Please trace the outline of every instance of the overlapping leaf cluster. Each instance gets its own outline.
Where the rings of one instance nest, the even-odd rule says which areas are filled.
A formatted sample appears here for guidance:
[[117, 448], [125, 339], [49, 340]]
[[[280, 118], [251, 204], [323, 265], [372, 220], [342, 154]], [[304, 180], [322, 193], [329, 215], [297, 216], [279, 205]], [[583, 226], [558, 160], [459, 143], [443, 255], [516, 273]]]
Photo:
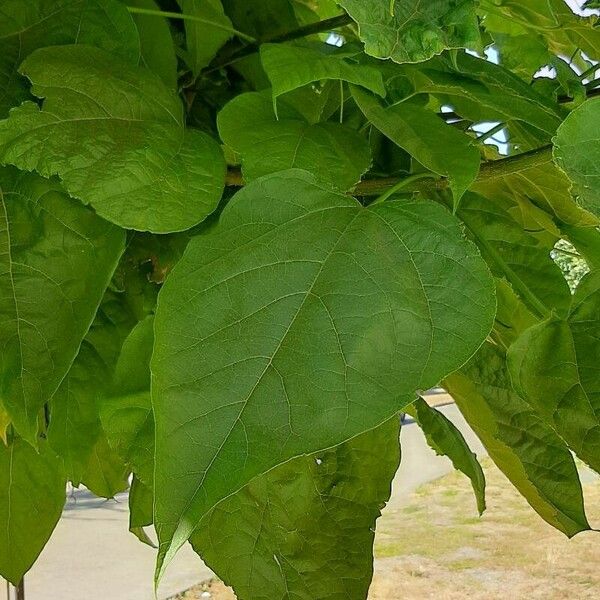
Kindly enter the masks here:
[[[560, 0], [438, 0], [426, 3], [409, 0], [158, 0], [0, 0], [0, 522], [0, 575], [16, 584], [35, 561], [61, 515], [67, 481], [107, 498], [130, 488], [131, 532], [148, 544], [151, 525], [158, 536], [157, 580], [179, 548], [188, 542], [243, 600], [301, 598], [306, 600], [365, 599], [371, 578], [373, 531], [400, 459], [398, 412], [409, 412], [433, 446], [471, 479], [480, 513], [485, 507], [485, 482], [481, 467], [452, 423], [418, 397], [422, 391], [440, 384], [447, 388], [495, 462], [543, 519], [569, 536], [589, 528], [573, 454], [600, 471], [600, 101], [596, 62], [600, 57], [600, 30], [593, 6], [576, 15]], [[588, 272], [573, 292], [552, 256], [573, 253]]]

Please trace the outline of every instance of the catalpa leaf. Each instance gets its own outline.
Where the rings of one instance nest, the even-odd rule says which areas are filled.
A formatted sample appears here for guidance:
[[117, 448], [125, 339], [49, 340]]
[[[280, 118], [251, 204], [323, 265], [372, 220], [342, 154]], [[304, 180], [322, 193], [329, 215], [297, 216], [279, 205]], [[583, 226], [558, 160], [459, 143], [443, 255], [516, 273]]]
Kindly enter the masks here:
[[551, 232], [540, 225], [538, 219], [547, 218], [545, 213], [538, 215], [535, 207], [528, 203], [521, 204], [511, 195], [501, 195], [493, 186], [488, 190], [485, 183], [478, 187], [486, 190], [486, 197], [470, 192], [463, 198], [458, 214], [468, 228], [495, 276], [508, 279], [513, 285], [515, 291], [522, 299], [524, 294], [531, 293], [549, 310], [553, 308], [559, 312], [566, 313], [570, 304], [571, 296], [567, 283], [560, 269], [552, 259], [550, 253], [559, 238], [559, 231]]
[[[552, 99], [544, 96], [503, 66], [465, 53], [460, 53], [454, 57], [443, 56], [435, 58], [421, 65], [407, 65], [387, 67], [391, 75], [398, 77], [400, 84], [404, 79], [408, 89], [404, 93], [426, 93], [434, 95], [442, 102], [449, 105], [462, 116], [472, 121], [501, 121], [510, 124], [515, 121], [532, 125], [546, 138], [554, 133], [566, 114], [565, 110]], [[393, 95], [393, 84], [389, 95]]]
[[57, 183], [11, 168], [0, 168], [0, 337], [3, 341], [0, 351], [0, 374], [2, 402], [18, 432], [31, 443], [36, 443], [38, 412], [57, 389], [70, 367], [94, 316], [124, 248], [124, 232], [101, 219], [92, 211], [66, 195]]
[[365, 42], [365, 53], [381, 59], [390, 59], [398, 63], [414, 63], [424, 61], [448, 48], [477, 48], [481, 46], [481, 41], [474, 0], [438, 0], [427, 2], [417, 0], [337, 0], [358, 25], [360, 38]]
[[539, 218], [540, 226], [550, 231], [557, 230], [553, 221], [557, 220], [570, 226], [591, 227], [600, 224], [600, 219], [580, 206], [575, 202], [570, 190], [570, 181], [560, 169], [549, 159], [546, 164], [538, 165], [510, 173], [488, 178], [477, 183], [472, 189], [489, 198], [506, 198], [515, 206], [515, 202], [531, 211], [536, 206], [553, 218], [550, 225], [546, 219]]
[[455, 400], [465, 418], [482, 442], [493, 461], [519, 491], [536, 512], [547, 522], [570, 537], [589, 528], [584, 509], [581, 485], [573, 457], [564, 443], [527, 403], [512, 390], [504, 353], [498, 346], [486, 342], [475, 357], [464, 367], [446, 379], [443, 384]]
[[108, 499], [114, 498], [116, 494], [126, 491], [129, 486], [129, 480], [130, 470], [118, 454], [111, 448], [105, 435], [101, 435], [97, 439], [92, 449], [85, 469], [84, 480], [85, 485], [94, 495]]
[[310, 124], [295, 110], [282, 102], [279, 103], [279, 118], [276, 117], [268, 95], [264, 93], [251, 92], [237, 96], [222, 109], [217, 118], [219, 132], [223, 142], [241, 155], [243, 174], [247, 182], [267, 174], [291, 168], [307, 169], [321, 180], [339, 189], [346, 190], [354, 186], [370, 166], [371, 156], [367, 139], [349, 127], [331, 122]]
[[336, 80], [345, 81], [365, 88], [382, 97], [386, 94], [381, 71], [374, 67], [356, 62], [357, 50], [341, 49], [319, 42], [299, 44], [262, 44], [260, 50], [261, 62], [272, 86], [273, 99], [288, 92], [313, 82], [324, 80]]
[[19, 584], [26, 572], [30, 569], [50, 537], [60, 517], [65, 500], [65, 492], [66, 480], [60, 459], [55, 455], [45, 442], [40, 441], [38, 452], [22, 439], [15, 438], [6, 446], [0, 442], [0, 520], [2, 524], [0, 531], [0, 575], [15, 585]]
[[423, 431], [430, 447], [439, 455], [447, 456], [451, 461], [455, 469], [465, 474], [471, 481], [476, 500], [478, 512], [482, 514], [486, 508], [485, 499], [485, 476], [476, 456], [470, 449], [460, 430], [442, 413], [429, 405], [419, 396], [412, 405], [405, 410], [414, 418]]
[[426, 389], [468, 360], [489, 333], [495, 311], [494, 285], [486, 266], [471, 243], [463, 238], [458, 221], [444, 208], [424, 199], [382, 203], [364, 209], [356, 200], [317, 183], [314, 177], [303, 171], [287, 171], [259, 179], [238, 192], [225, 209], [218, 224], [192, 240], [161, 291], [155, 321], [152, 392], [156, 424], [155, 521], [160, 543], [159, 573], [208, 512], [222, 499], [244, 487], [251, 479], [296, 456], [331, 447], [380, 424], [414, 400], [415, 389]]
[[129, 524], [130, 532], [134, 534], [142, 543], [152, 547], [156, 547], [143, 528], [152, 525], [153, 519], [153, 497], [152, 488], [145, 485], [134, 475], [130, 489], [128, 498], [130, 515]]
[[598, 271], [585, 276], [576, 290], [568, 317], [561, 319], [554, 315], [526, 330], [510, 348], [508, 354], [511, 377], [515, 388], [565, 441], [578, 456], [596, 470], [600, 472], [600, 391], [598, 387], [598, 355], [600, 351], [600, 277]]
[[4, 118], [10, 108], [18, 105], [29, 97], [27, 81], [18, 74], [17, 70], [22, 61], [36, 49], [48, 46], [75, 43], [97, 46], [117, 55], [130, 64], [137, 64], [140, 56], [140, 44], [135, 25], [125, 6], [116, 0], [26, 0], [0, 0], [0, 117]]
[[586, 101], [572, 112], [559, 127], [556, 135], [553, 139], [554, 146], [553, 153], [554, 159], [559, 167], [563, 170], [572, 182], [572, 191], [580, 205], [600, 217], [600, 97]]
[[153, 452], [154, 446], [154, 423], [150, 398], [150, 361], [153, 345], [153, 316], [148, 316], [134, 327], [124, 342], [116, 365], [110, 390], [100, 402], [100, 416], [110, 444], [131, 468], [142, 483], [152, 489], [154, 460]]
[[8, 119], [0, 122], [0, 162], [14, 165], [25, 170], [34, 170], [45, 176], [58, 175], [69, 193], [92, 206], [104, 218], [126, 228], [163, 232], [185, 230], [203, 220], [217, 205], [224, 187], [225, 166], [220, 147], [207, 135], [197, 130], [184, 130], [182, 108], [179, 98], [154, 75], [144, 68], [130, 66], [102, 50], [85, 46], [56, 46], [35, 51], [21, 66], [21, 71], [33, 81], [32, 93], [45, 100], [41, 106], [28, 101], [11, 112]]
[[[132, 15], [139, 33], [141, 58], [140, 63], [160, 77], [170, 89], [177, 90], [177, 59], [169, 25], [166, 19], [152, 15], [135, 13]], [[158, 10], [158, 6], [155, 0], [121, 0], [125, 5], [148, 10]]]
[[571, 5], [563, 0], [496, 0], [492, 3], [482, 3], [480, 8], [486, 28], [496, 40], [498, 33], [515, 37], [519, 42], [527, 44], [531, 47], [533, 40], [547, 48], [549, 55], [572, 57], [580, 50], [596, 61], [600, 56], [600, 33], [597, 28], [597, 16], [583, 17], [575, 13]]
[[426, 108], [410, 102], [403, 102], [385, 108], [373, 95], [353, 86], [352, 94], [360, 109], [371, 123], [391, 140], [410, 154], [423, 165], [437, 174], [448, 177], [456, 206], [465, 192], [477, 177], [480, 165], [480, 152], [467, 135], [448, 125], [434, 113]]
[[186, 42], [187, 50], [185, 57], [187, 63], [194, 75], [198, 76], [203, 68], [207, 66], [214, 57], [219, 49], [231, 38], [233, 25], [229, 17], [225, 14], [221, 0], [178, 0], [183, 14], [193, 16], [195, 20], [185, 19]]
[[68, 479], [76, 486], [82, 483], [99, 495], [103, 495], [93, 482], [101, 479], [96, 475], [98, 459], [91, 456], [107, 443], [99, 438], [107, 438], [100, 421], [99, 409], [100, 401], [107, 393], [117, 359], [124, 340], [135, 323], [135, 319], [118, 293], [108, 291], [104, 297], [89, 331], [83, 341], [74, 363], [51, 400], [51, 418], [47, 433], [48, 440], [52, 448], [63, 459]]
[[345, 443], [320, 453], [296, 458], [253, 480], [239, 492], [220, 503], [206, 518], [190, 540], [194, 548], [220, 578], [233, 587], [239, 600], [269, 600], [288, 597], [300, 600], [362, 600], [366, 598], [373, 571], [373, 543], [376, 520], [390, 495], [391, 482], [399, 463], [399, 425], [397, 416], [390, 421]]
[[276, 36], [296, 29], [299, 25], [292, 3], [288, 0], [222, 0], [223, 7], [236, 28], [260, 40], [271, 39]]

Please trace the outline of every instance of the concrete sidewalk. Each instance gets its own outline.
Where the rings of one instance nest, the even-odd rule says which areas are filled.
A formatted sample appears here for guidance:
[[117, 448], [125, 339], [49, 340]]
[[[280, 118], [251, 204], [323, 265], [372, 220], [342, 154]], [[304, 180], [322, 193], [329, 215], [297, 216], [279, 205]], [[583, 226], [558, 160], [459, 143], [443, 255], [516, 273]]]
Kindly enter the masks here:
[[[138, 541], [128, 530], [127, 494], [120, 494], [116, 500], [107, 501], [95, 498], [86, 490], [76, 490], [72, 499], [68, 501], [60, 521], [50, 541], [32, 569], [25, 577], [26, 600], [154, 600], [152, 583], [156, 551]], [[446, 457], [439, 457], [429, 448], [419, 427], [409, 417], [401, 431], [402, 461], [393, 483], [393, 493], [388, 507], [392, 508], [408, 501], [412, 492], [420, 485], [444, 475], [452, 470], [451, 462]], [[211, 577], [211, 573], [187, 545], [180, 552], [168, 568], [158, 597], [164, 599]], [[454, 404], [437, 407], [457, 425], [478, 456], [486, 454]], [[0, 585], [0, 600], [6, 600], [4, 585]]]
[[[65, 506], [62, 518], [35, 565], [25, 577], [26, 600], [154, 600], [153, 585], [153, 576], [156, 551], [138, 541], [128, 530], [128, 517], [127, 494], [119, 494], [115, 500], [98, 499], [85, 490], [76, 490]], [[211, 577], [212, 574], [190, 547], [186, 546], [181, 550], [167, 570], [159, 591], [159, 599], [167, 598]], [[5, 582], [0, 579], [0, 600], [6, 600]]]

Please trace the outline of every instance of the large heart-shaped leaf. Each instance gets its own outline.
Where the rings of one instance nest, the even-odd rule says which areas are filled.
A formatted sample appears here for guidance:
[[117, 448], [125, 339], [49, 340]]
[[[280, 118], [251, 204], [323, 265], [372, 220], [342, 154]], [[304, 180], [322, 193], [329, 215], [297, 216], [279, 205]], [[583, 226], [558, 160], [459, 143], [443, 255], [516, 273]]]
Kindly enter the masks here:
[[21, 71], [33, 81], [33, 94], [45, 99], [42, 106], [28, 102], [13, 110], [5, 121], [0, 122], [0, 162], [28, 170], [35, 170], [44, 176], [59, 175], [70, 194], [93, 206], [100, 215], [122, 227], [159, 232], [185, 230], [203, 220], [217, 205], [224, 187], [225, 165], [218, 143], [198, 130], [184, 130], [182, 108], [179, 98], [148, 70], [119, 62], [114, 56], [99, 49], [85, 46], [56, 46], [35, 51], [21, 66]]
[[20, 172], [13, 168], [2, 168], [0, 172], [0, 340], [0, 395], [4, 406], [20, 434], [33, 444], [36, 438], [39, 410], [57, 389], [72, 363], [92, 321], [124, 247], [124, 232], [96, 216], [93, 211], [67, 196], [58, 184], [33, 174]]
[[48, 46], [73, 43], [93, 45], [114, 53], [132, 64], [137, 64], [140, 56], [140, 43], [134, 23], [125, 6], [116, 0], [21, 0], [0, 0], [0, 117], [5, 117], [9, 109], [16, 106], [29, 97], [27, 81], [18, 74], [17, 70], [22, 61], [36, 49]]
[[494, 282], [474, 246], [463, 238], [458, 222], [445, 208], [424, 199], [380, 204], [367, 209], [351, 198], [318, 184], [313, 177], [303, 171], [289, 171], [261, 178], [238, 193], [225, 209], [217, 226], [193, 239], [160, 293], [155, 323], [152, 392], [156, 424], [155, 517], [161, 545], [160, 560], [171, 558], [210, 509], [258, 475], [295, 456], [335, 445], [378, 425], [414, 399], [415, 390], [429, 387], [468, 360], [489, 332], [495, 311]]

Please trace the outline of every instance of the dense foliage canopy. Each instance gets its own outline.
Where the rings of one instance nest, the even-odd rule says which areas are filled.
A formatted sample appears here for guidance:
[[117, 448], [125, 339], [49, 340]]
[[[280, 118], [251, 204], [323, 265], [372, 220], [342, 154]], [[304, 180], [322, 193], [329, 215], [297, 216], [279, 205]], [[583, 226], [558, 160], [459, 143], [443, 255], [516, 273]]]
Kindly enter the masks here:
[[[447, 455], [472, 481], [478, 511], [486, 509], [484, 473], [457, 429], [419, 395], [437, 384], [448, 389], [491, 457], [543, 520], [570, 536], [589, 528], [574, 455], [600, 472], [600, 78], [600, 30], [596, 0], [576, 12], [559, 0], [0, 0], [0, 560], [0, 574], [16, 585], [36, 560], [60, 517], [67, 481], [107, 498], [129, 488], [131, 532], [151, 544], [144, 527], [154, 525], [158, 538], [157, 582], [177, 550], [187, 541], [242, 600], [360, 600], [366, 597], [371, 577], [374, 528], [400, 460], [398, 412], [411, 413], [436, 451]], [[564, 275], [573, 259], [579, 271]]]

